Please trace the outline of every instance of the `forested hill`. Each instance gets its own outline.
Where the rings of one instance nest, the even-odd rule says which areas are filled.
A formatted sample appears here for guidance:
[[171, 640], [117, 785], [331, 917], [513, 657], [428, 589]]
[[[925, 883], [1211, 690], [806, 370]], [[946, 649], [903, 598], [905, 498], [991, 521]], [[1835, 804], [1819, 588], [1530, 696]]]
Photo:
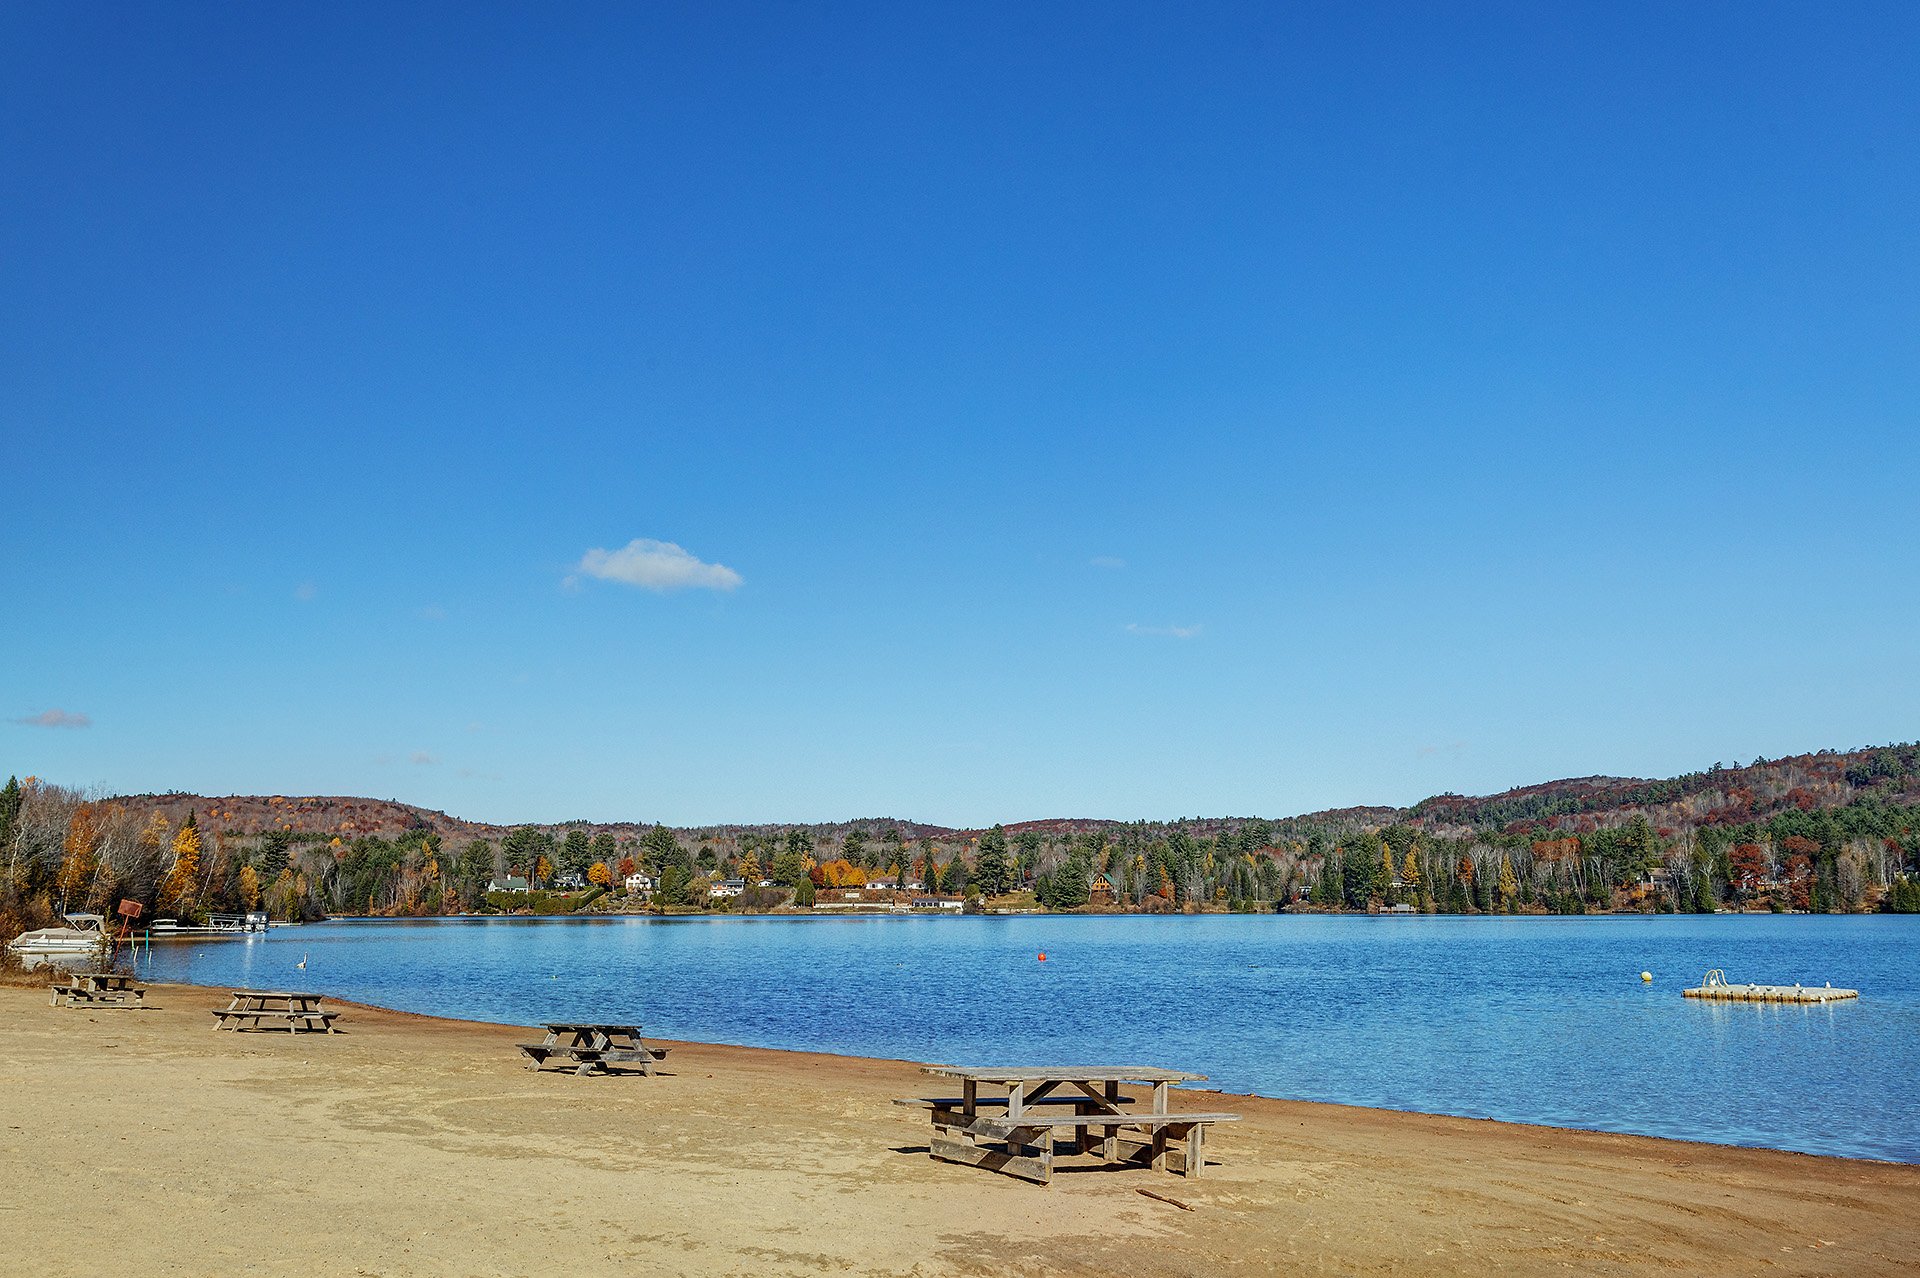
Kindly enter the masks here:
[[1426, 799], [1406, 812], [1408, 822], [1437, 831], [1495, 831], [1514, 834], [1555, 831], [1581, 832], [1622, 824], [1637, 816], [1657, 827], [1673, 829], [1744, 825], [1787, 813], [1844, 806], [1870, 796], [1908, 806], [1920, 801], [1920, 744], [1911, 743], [1846, 751], [1823, 751], [1771, 760], [1759, 759], [1746, 766], [1714, 764], [1710, 769], [1667, 779], [1592, 777], [1547, 782], [1478, 798], [1448, 794]]
[[[1323, 811], [1285, 818], [1217, 817], [1131, 823], [1089, 818], [1060, 818], [1006, 822], [1009, 836], [1028, 831], [1063, 838], [1131, 826], [1208, 838], [1258, 824], [1275, 838], [1304, 837], [1307, 831], [1382, 827], [1403, 823], [1439, 834], [1580, 832], [1621, 825], [1637, 817], [1665, 829], [1742, 825], [1787, 812], [1839, 807], [1871, 796], [1906, 805], [1920, 803], [1920, 743], [1841, 751], [1828, 750], [1737, 766], [1719, 765], [1668, 779], [1589, 777], [1544, 782], [1481, 797], [1440, 794], [1407, 808], [1372, 806]], [[211, 827], [245, 834], [285, 828], [297, 834], [392, 838], [410, 831], [433, 831], [449, 842], [503, 838], [513, 826], [477, 822], [394, 800], [339, 796], [208, 796], [175, 792], [121, 797], [129, 805], [160, 812], [176, 825], [190, 810]], [[967, 841], [983, 832], [896, 818], [872, 817], [825, 823], [794, 823], [820, 840], [837, 842], [851, 832], [916, 840]], [[638, 813], [635, 820], [530, 822], [536, 829], [558, 834], [574, 829], [635, 839], [656, 824]], [[688, 828], [687, 835], [772, 834], [794, 827], [785, 823]]]
[[[1439, 795], [1409, 807], [1356, 807], [1275, 819], [1249, 816], [1127, 822], [1058, 818], [969, 831], [886, 817], [817, 824], [672, 828], [644, 821], [491, 825], [389, 800], [343, 797], [141, 795], [100, 798], [32, 778], [0, 789], [0, 933], [81, 906], [99, 912], [126, 898], [170, 918], [263, 906], [280, 919], [344, 913], [419, 915], [521, 907], [488, 886], [505, 875], [621, 887], [622, 908], [733, 908], [713, 887], [734, 878], [757, 886], [740, 909], [811, 908], [814, 890], [859, 889], [876, 882], [1022, 908], [1419, 910], [1463, 913], [1753, 909], [1920, 912], [1920, 745], [1907, 744], [1721, 766], [1662, 780], [1589, 777], [1538, 784], [1483, 798]], [[658, 873], [660, 887], [624, 886], [640, 869]]]

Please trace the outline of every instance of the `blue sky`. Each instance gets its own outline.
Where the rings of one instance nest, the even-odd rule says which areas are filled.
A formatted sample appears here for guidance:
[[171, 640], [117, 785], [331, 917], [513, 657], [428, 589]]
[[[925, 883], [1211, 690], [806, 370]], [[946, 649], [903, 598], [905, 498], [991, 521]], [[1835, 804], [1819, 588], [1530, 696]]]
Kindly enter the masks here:
[[1638, 775], [1917, 735], [1920, 210], [1920, 11], [1909, 5], [1128, 6], [6, 6], [0, 18], [0, 435], [5, 435], [0, 769], [118, 790], [374, 794], [488, 819], [822, 820], [885, 814], [958, 824], [1050, 816], [1276, 815], [1601, 772]]

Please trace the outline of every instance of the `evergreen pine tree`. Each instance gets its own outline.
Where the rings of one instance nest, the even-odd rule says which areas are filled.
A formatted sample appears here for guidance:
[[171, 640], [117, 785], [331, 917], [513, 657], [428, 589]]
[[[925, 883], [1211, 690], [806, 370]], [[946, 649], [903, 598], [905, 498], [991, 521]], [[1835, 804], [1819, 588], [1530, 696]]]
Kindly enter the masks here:
[[981, 896], [988, 897], [1003, 895], [1012, 888], [1012, 872], [1008, 860], [1008, 845], [1004, 828], [996, 824], [982, 836], [975, 864], [974, 879]]

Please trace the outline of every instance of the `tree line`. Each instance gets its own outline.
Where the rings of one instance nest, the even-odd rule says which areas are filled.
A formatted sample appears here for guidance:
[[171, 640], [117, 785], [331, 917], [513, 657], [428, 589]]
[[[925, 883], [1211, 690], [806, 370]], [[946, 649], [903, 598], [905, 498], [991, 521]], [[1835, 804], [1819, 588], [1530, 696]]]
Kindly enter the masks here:
[[[0, 931], [7, 935], [77, 910], [107, 914], [124, 898], [140, 903], [147, 918], [264, 909], [277, 918], [303, 920], [341, 914], [427, 915], [472, 912], [511, 903], [487, 895], [494, 881], [516, 874], [543, 888], [568, 875], [616, 892], [637, 871], [653, 878], [655, 907], [767, 909], [814, 904], [820, 892], [869, 885], [974, 898], [1003, 907], [1040, 909], [1422, 911], [1465, 913], [1747, 909], [1920, 912], [1920, 840], [1915, 837], [1917, 806], [1891, 787], [1920, 763], [1898, 749], [1862, 764], [1850, 802], [1824, 807], [1787, 806], [1762, 819], [1666, 827], [1638, 813], [1605, 825], [1585, 817], [1577, 830], [1522, 823], [1497, 829], [1351, 818], [1224, 821], [1204, 835], [1175, 822], [1104, 825], [1078, 831], [991, 828], [972, 838], [909, 837], [897, 824], [856, 827], [824, 847], [809, 827], [743, 829], [727, 837], [657, 825], [636, 836], [528, 826], [450, 846], [428, 822], [389, 836], [214, 828], [194, 812], [173, 823], [159, 811], [30, 779], [0, 787]], [[745, 881], [742, 896], [715, 903], [710, 885], [727, 877]]]

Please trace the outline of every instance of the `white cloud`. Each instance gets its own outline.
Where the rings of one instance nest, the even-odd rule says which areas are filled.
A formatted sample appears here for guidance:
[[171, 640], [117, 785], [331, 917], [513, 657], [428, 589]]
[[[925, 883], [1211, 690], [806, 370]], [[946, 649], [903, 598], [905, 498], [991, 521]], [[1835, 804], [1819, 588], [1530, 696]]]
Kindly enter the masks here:
[[619, 550], [591, 549], [584, 555], [567, 581], [572, 585], [579, 575], [618, 582], [658, 592], [689, 588], [731, 591], [744, 583], [741, 575], [729, 567], [704, 562], [674, 543], [643, 538], [632, 541]]
[[1164, 626], [1146, 626], [1135, 623], [1129, 623], [1123, 628], [1127, 633], [1143, 636], [1175, 638], [1184, 640], [1194, 638], [1202, 634], [1202, 626], [1198, 624], [1187, 626], [1168, 625]]
[[1113, 570], [1124, 569], [1127, 565], [1127, 560], [1115, 556], [1101, 555], [1092, 557], [1089, 561], [1090, 566], [1103, 569]]
[[308, 581], [297, 586], [294, 592], [294, 598], [301, 602], [308, 602], [315, 598], [318, 592], [315, 583]]
[[424, 750], [414, 750], [409, 756], [409, 763], [416, 765], [437, 765], [440, 761], [437, 757]]
[[447, 615], [445, 608], [437, 604], [430, 604], [417, 609], [416, 615], [419, 619], [429, 621], [441, 621], [446, 619]]
[[83, 713], [66, 711], [56, 707], [44, 711], [38, 714], [17, 718], [12, 721], [20, 725], [47, 728], [56, 728], [83, 729], [91, 726], [91, 718]]

